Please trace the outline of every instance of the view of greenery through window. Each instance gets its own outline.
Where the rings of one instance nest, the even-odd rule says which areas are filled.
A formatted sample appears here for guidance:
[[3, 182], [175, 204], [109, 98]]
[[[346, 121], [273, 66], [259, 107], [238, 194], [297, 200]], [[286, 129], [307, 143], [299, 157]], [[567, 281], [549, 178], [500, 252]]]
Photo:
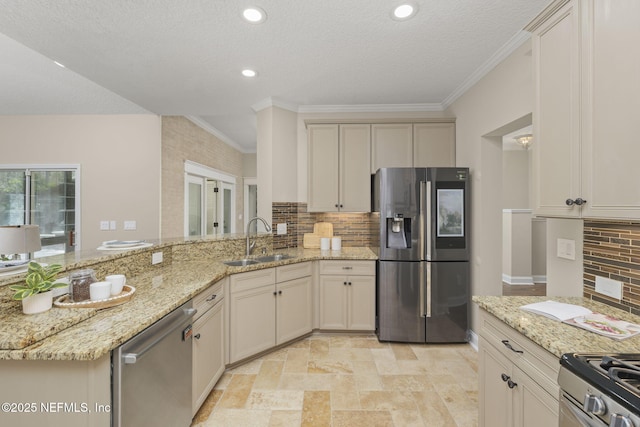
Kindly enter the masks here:
[[42, 250], [35, 256], [43, 256], [67, 252], [74, 250], [73, 240], [76, 227], [75, 221], [76, 211], [76, 170], [33, 169], [0, 169], [0, 225], [11, 225], [34, 224], [39, 225], [42, 244]]

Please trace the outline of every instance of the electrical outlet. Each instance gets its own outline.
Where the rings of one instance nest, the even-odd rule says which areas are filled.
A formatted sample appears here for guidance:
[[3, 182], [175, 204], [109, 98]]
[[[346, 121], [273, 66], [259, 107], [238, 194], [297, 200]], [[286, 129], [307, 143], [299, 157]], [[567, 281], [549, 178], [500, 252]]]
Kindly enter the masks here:
[[117, 229], [116, 225], [116, 221], [115, 220], [111, 220], [110, 222], [109, 220], [109, 230], [115, 230]]
[[152, 254], [152, 262], [151, 260], [152, 265], [158, 264], [163, 262], [163, 252], [156, 252]]
[[622, 282], [607, 278], [596, 276], [595, 287], [595, 291], [604, 295], [620, 300], [622, 299]]
[[124, 230], [136, 230], [137, 226], [136, 221], [134, 220], [125, 220], [124, 223]]
[[105, 231], [109, 230], [110, 222], [106, 220], [101, 220], [100, 223], [100, 230]]
[[287, 223], [278, 223], [277, 226], [277, 235], [286, 235], [287, 233]]

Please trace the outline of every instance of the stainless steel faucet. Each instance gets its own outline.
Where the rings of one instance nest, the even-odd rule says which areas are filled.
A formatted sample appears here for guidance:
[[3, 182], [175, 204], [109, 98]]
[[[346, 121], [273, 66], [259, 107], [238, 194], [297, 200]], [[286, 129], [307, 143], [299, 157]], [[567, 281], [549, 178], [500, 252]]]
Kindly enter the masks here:
[[271, 227], [263, 218], [259, 217], [254, 217], [249, 220], [247, 224], [246, 233], [246, 257], [249, 257], [252, 250], [256, 243], [255, 239], [254, 241], [250, 243], [250, 227], [253, 221], [260, 220], [264, 225], [267, 232], [271, 232]]

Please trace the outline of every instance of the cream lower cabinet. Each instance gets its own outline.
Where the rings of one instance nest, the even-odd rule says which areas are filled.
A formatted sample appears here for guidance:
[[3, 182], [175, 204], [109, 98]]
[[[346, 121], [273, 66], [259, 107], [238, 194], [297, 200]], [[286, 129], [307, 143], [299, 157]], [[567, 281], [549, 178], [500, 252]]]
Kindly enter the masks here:
[[225, 367], [224, 324], [224, 300], [223, 286], [229, 281], [225, 278], [194, 298], [194, 307], [198, 310], [196, 319], [193, 324], [193, 357], [192, 416], [196, 413], [224, 371]]
[[375, 262], [369, 261], [320, 261], [319, 292], [320, 330], [348, 330], [371, 331], [375, 330]]
[[312, 308], [311, 295], [312, 289], [311, 262], [305, 262], [232, 275], [230, 279], [229, 330], [229, 362], [234, 363], [311, 332], [312, 326]]
[[481, 322], [479, 345], [479, 427], [519, 427], [558, 426], [559, 390], [557, 383], [557, 376], [559, 369], [559, 359], [491, 315], [481, 310]]

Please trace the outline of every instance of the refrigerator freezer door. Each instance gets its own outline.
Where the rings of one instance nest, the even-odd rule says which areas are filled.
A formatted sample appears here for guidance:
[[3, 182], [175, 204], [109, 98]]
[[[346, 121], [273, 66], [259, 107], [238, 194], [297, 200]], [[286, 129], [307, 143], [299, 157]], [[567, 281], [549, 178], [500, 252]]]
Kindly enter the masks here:
[[469, 262], [424, 262], [431, 282], [430, 293], [427, 297], [426, 343], [467, 342], [467, 336], [470, 294], [469, 285]]
[[382, 341], [390, 341], [423, 343], [425, 339], [425, 318], [420, 315], [425, 311], [421, 304], [421, 292], [424, 292], [424, 283], [421, 279], [422, 275], [420, 271], [422, 262], [408, 262], [378, 261], [377, 292], [378, 338]]

